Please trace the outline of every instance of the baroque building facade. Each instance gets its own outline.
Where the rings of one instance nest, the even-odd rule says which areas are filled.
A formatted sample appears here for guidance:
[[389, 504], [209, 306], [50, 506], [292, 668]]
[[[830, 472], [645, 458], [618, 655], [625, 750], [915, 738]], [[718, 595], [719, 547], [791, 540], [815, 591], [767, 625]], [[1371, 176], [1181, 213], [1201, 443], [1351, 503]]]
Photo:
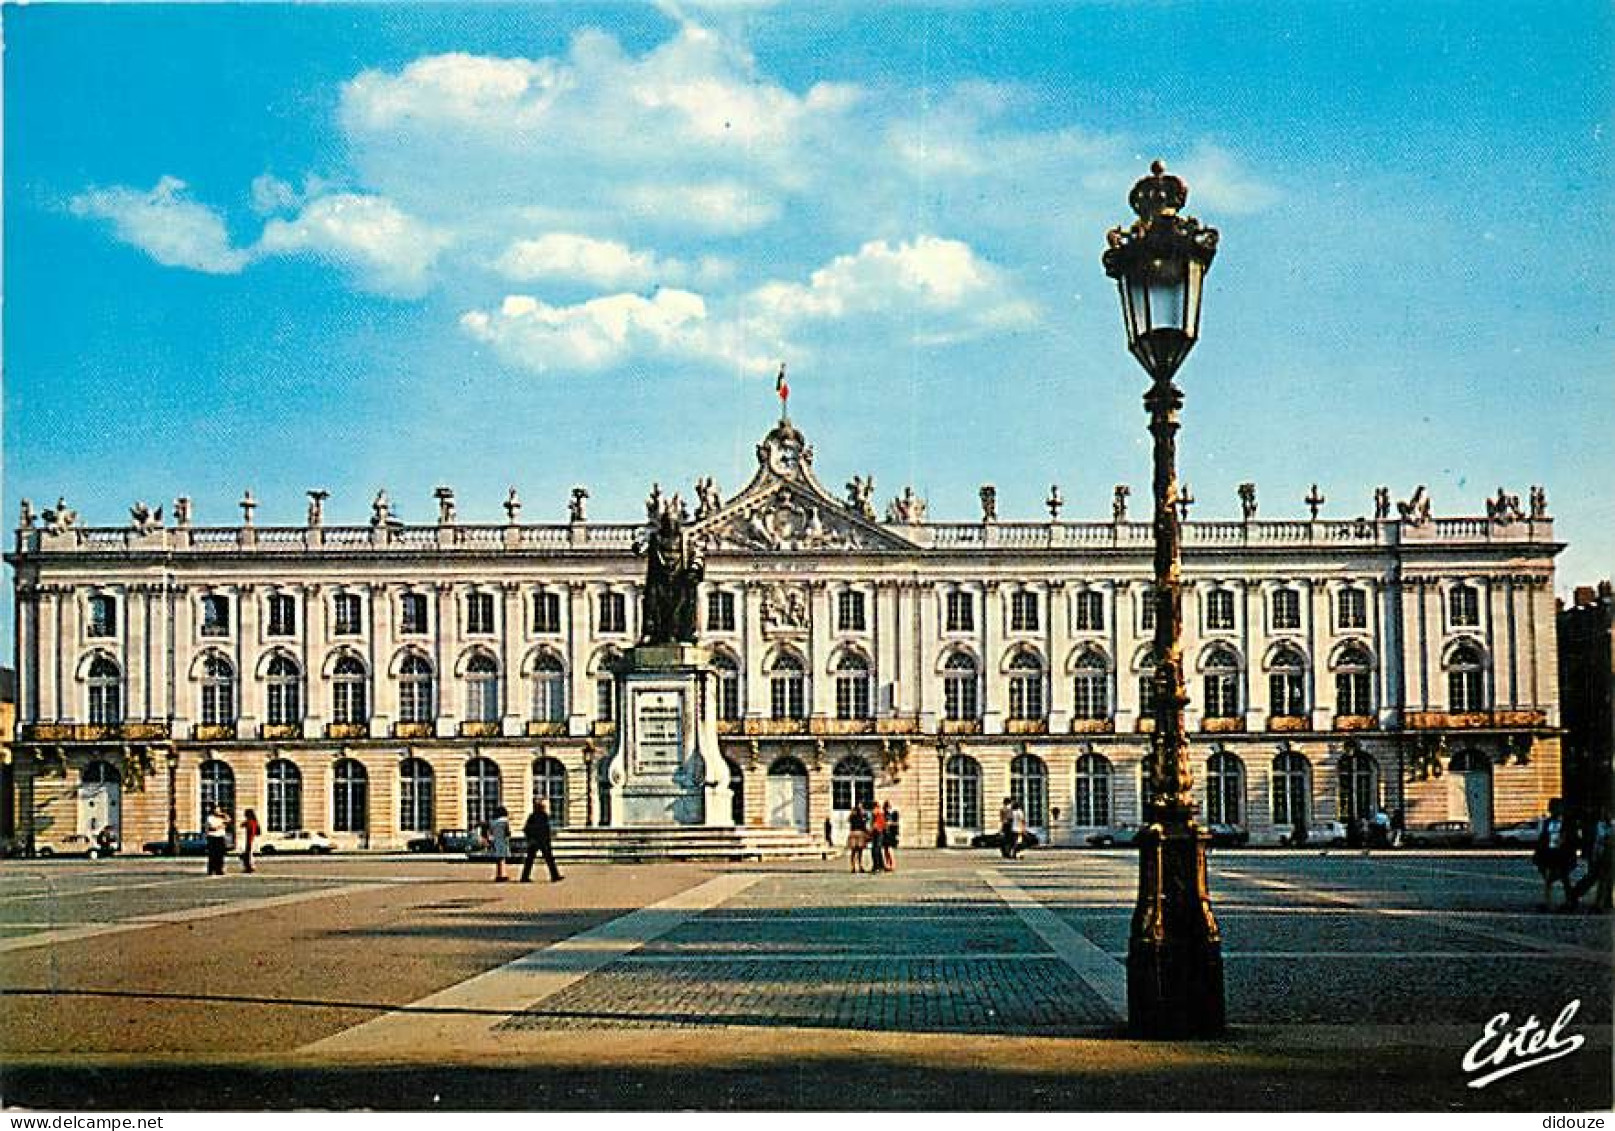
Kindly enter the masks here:
[[[206, 805], [255, 809], [269, 830], [317, 828], [347, 847], [392, 847], [440, 828], [473, 826], [500, 804], [519, 814], [546, 795], [563, 826], [599, 823], [599, 768], [615, 726], [614, 664], [638, 637], [641, 525], [590, 522], [580, 488], [565, 524], [525, 524], [514, 488], [501, 525], [461, 524], [451, 490], [439, 489], [437, 523], [405, 526], [378, 494], [369, 526], [328, 526], [316, 491], [303, 527], [257, 527], [250, 492], [238, 527], [199, 527], [181, 498], [170, 518], [138, 504], [127, 527], [88, 527], [62, 503], [36, 516], [26, 502], [11, 555], [16, 589], [18, 834], [40, 849], [111, 823], [126, 845], [199, 826]], [[1079, 844], [1100, 828], [1138, 820], [1149, 728], [1151, 525], [1129, 518], [1126, 488], [1117, 488], [1110, 521], [1063, 521], [1059, 489], [1050, 490], [1048, 521], [1000, 521], [995, 491], [984, 486], [978, 522], [933, 522], [911, 489], [876, 515], [870, 481], [856, 476], [840, 496], [820, 482], [805, 437], [785, 419], [758, 444], [754, 478], [729, 500], [703, 479], [688, 530], [705, 552], [699, 635], [713, 657], [702, 708], [715, 714], [737, 823], [840, 833], [855, 801], [889, 800], [900, 810], [906, 844], [967, 843], [1014, 796], [1046, 840]], [[1476, 831], [1539, 814], [1560, 777], [1551, 518], [1537, 489], [1527, 511], [1501, 492], [1484, 517], [1436, 518], [1422, 489], [1395, 514], [1382, 488], [1371, 519], [1321, 519], [1316, 489], [1307, 520], [1258, 520], [1254, 487], [1247, 487], [1240, 521], [1185, 522], [1185, 631], [1193, 769], [1202, 822], [1243, 826], [1257, 842], [1380, 807], [1405, 809], [1408, 826], [1463, 819]]]

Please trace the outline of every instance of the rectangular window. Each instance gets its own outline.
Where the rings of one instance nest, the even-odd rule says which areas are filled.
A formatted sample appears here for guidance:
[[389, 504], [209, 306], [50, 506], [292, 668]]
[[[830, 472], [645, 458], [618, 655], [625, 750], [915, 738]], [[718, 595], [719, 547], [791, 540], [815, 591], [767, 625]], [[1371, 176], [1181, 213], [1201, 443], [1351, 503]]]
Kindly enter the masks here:
[[1107, 676], [1099, 672], [1086, 672], [1076, 676], [1074, 686], [1073, 716], [1080, 719], [1095, 720], [1108, 718]]
[[835, 683], [837, 720], [857, 720], [866, 719], [871, 716], [870, 703], [870, 679], [866, 673], [838, 674]]
[[771, 677], [771, 714], [774, 719], [802, 719], [806, 717], [805, 698], [805, 678], [798, 672], [786, 674], [776, 674]]
[[1305, 715], [1304, 679], [1302, 674], [1297, 672], [1275, 672], [1270, 675], [1270, 700], [1272, 716], [1293, 718]]
[[1272, 596], [1272, 611], [1273, 629], [1278, 630], [1298, 630], [1301, 626], [1299, 593], [1294, 589], [1277, 589]]
[[1453, 627], [1479, 627], [1479, 617], [1478, 590], [1472, 586], [1461, 585], [1449, 590], [1449, 606], [1450, 622]]
[[1021, 589], [1011, 594], [1011, 632], [1032, 632], [1039, 630], [1039, 605], [1037, 593]]
[[1230, 589], [1214, 589], [1207, 594], [1206, 609], [1206, 619], [1208, 630], [1231, 630], [1235, 627], [1234, 594]]
[[423, 593], [404, 593], [400, 600], [400, 631], [404, 634], [424, 634], [428, 632], [428, 599]]
[[267, 635], [277, 637], [288, 637], [296, 634], [296, 600], [287, 594], [271, 594], [268, 599], [268, 620]]
[[725, 721], [737, 720], [741, 717], [740, 700], [740, 680], [738, 672], [731, 670], [720, 670], [717, 682], [717, 719]]
[[338, 594], [333, 599], [333, 635], [359, 635], [362, 631], [362, 599], [356, 594]]
[[838, 594], [838, 630], [842, 632], [862, 632], [866, 630], [865, 607], [864, 593], [851, 590], [845, 590]]
[[622, 593], [606, 592], [600, 594], [598, 606], [599, 616], [598, 632], [603, 633], [626, 633], [625, 597]]
[[944, 677], [944, 705], [946, 718], [951, 721], [973, 720], [978, 716], [977, 695], [977, 679], [975, 671], [965, 672], [947, 672]]
[[474, 592], [466, 596], [466, 630], [468, 634], [491, 634], [495, 632], [495, 603], [493, 594], [489, 593]]
[[208, 594], [201, 597], [201, 623], [200, 634], [204, 636], [228, 636], [230, 632], [230, 601], [227, 596], [216, 594]]
[[1204, 715], [1208, 718], [1238, 718], [1238, 677], [1233, 674], [1212, 673], [1205, 676], [1204, 683], [1205, 696]]
[[89, 637], [111, 637], [116, 635], [117, 629], [116, 603], [114, 598], [104, 595], [96, 595], [89, 599], [89, 618], [86, 633]]
[[1336, 674], [1337, 704], [1337, 714], [1349, 716], [1368, 716], [1372, 710], [1369, 673], [1364, 672], [1345, 672]]
[[611, 722], [615, 720], [615, 697], [614, 679], [608, 676], [597, 679], [596, 690], [596, 718], [603, 722]]
[[1153, 718], [1155, 710], [1155, 685], [1153, 672], [1143, 674], [1139, 678], [1139, 714], [1141, 718]]
[[1349, 588], [1340, 591], [1339, 596], [1338, 609], [1339, 615], [1338, 622], [1340, 629], [1363, 629], [1367, 627], [1366, 603], [1366, 593], [1360, 588]]
[[1149, 631], [1154, 630], [1156, 623], [1156, 594], [1153, 588], [1146, 588], [1141, 596], [1140, 617], [1140, 626], [1142, 630]]
[[974, 611], [973, 594], [963, 591], [952, 591], [947, 594], [946, 603], [946, 632], [974, 632]]
[[549, 634], [561, 632], [561, 606], [559, 593], [547, 592], [535, 593], [533, 604], [533, 631], [538, 634]]
[[1104, 629], [1104, 603], [1102, 593], [1090, 590], [1076, 592], [1074, 599], [1074, 627], [1079, 631], [1100, 631]]
[[1456, 670], [1449, 672], [1449, 708], [1453, 713], [1464, 713], [1485, 710], [1483, 673], [1478, 670]]
[[733, 593], [718, 589], [711, 589], [707, 595], [707, 630], [713, 632], [732, 632], [736, 630], [735, 599]]
[[433, 777], [414, 771], [402, 777], [400, 795], [400, 830], [408, 832], [431, 832], [433, 824]]

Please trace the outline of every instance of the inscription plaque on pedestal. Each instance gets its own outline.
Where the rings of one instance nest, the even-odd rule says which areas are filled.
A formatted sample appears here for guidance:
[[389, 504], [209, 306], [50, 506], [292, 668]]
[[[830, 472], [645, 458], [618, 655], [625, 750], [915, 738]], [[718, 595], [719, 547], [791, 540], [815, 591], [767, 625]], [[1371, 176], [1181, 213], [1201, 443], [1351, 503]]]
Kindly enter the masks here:
[[683, 758], [683, 696], [676, 692], [648, 692], [635, 694], [635, 708], [637, 713], [635, 767], [637, 772], [672, 771], [678, 768]]

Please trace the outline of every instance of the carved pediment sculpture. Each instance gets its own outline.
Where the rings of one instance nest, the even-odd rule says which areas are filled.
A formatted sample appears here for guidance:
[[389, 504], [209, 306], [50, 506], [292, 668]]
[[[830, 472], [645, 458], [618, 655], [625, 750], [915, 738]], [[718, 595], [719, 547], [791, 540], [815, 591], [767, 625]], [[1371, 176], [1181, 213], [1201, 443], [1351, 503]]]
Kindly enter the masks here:
[[760, 604], [760, 615], [765, 629], [777, 631], [782, 630], [806, 630], [809, 618], [807, 594], [803, 588], [782, 583], [775, 583], [764, 590]]
[[731, 513], [702, 532], [708, 548], [719, 550], [757, 550], [785, 552], [851, 550], [877, 548], [881, 545], [873, 534], [849, 521], [845, 516], [791, 490], [782, 488]]

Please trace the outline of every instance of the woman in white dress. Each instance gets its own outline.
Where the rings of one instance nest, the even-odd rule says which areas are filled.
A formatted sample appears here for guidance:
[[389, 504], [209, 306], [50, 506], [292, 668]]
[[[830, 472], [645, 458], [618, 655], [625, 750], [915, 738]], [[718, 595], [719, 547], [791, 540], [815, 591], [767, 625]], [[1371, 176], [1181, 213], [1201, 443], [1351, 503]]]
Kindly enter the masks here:
[[506, 864], [510, 856], [511, 826], [507, 809], [499, 806], [489, 827], [490, 835], [490, 851], [495, 863], [496, 869], [495, 882], [506, 882], [509, 878], [506, 874]]

